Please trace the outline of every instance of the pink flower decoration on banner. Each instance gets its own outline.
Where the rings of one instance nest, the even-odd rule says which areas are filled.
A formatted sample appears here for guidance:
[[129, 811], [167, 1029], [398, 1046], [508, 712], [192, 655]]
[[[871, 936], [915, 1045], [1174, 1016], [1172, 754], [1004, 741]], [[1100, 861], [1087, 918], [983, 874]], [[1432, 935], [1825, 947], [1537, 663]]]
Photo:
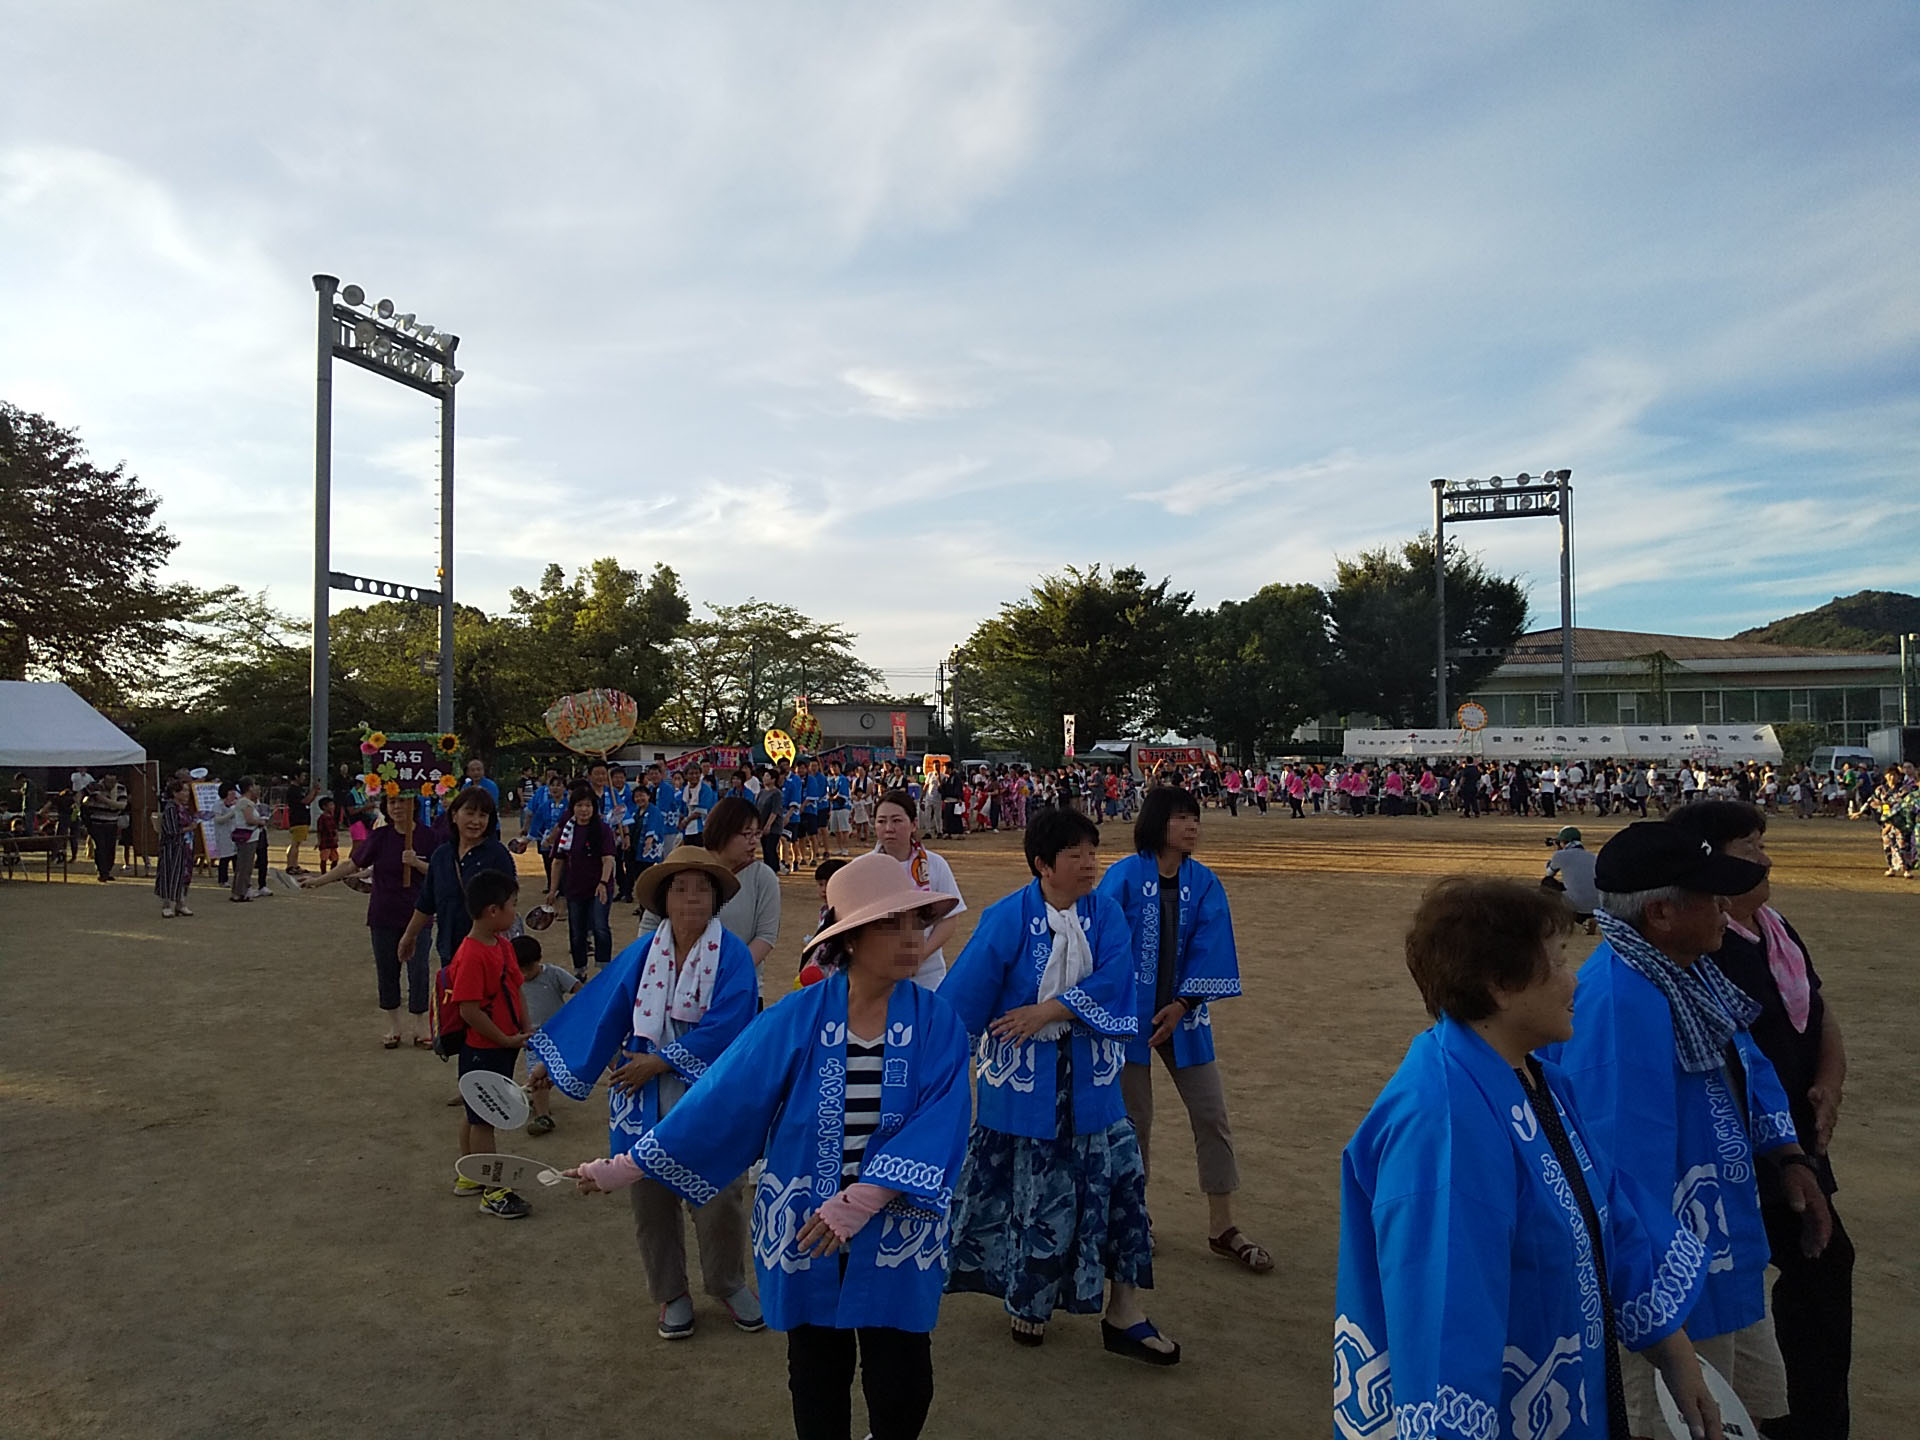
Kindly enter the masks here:
[[379, 753], [379, 748], [368, 742], [362, 741], [359, 748], [362, 754], [367, 755], [374, 755]]

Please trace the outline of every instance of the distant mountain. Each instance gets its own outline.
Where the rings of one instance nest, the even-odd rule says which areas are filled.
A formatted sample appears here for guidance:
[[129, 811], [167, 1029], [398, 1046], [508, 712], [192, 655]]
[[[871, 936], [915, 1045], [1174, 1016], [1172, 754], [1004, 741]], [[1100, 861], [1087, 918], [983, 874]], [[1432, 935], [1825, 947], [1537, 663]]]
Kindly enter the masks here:
[[1850, 596], [1838, 597], [1817, 609], [1793, 615], [1730, 637], [1736, 640], [1853, 651], [1898, 652], [1900, 634], [1920, 632], [1920, 596], [1894, 592], [1864, 590]]

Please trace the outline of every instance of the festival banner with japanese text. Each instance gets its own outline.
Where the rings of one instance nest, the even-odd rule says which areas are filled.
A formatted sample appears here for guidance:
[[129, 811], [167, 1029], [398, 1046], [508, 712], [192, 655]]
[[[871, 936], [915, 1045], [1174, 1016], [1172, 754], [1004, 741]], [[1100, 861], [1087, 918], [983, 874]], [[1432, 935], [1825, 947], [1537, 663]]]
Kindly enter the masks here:
[[907, 723], [908, 717], [906, 712], [891, 712], [890, 716], [893, 751], [895, 760], [903, 760], [907, 754]]
[[1075, 758], [1076, 724], [1076, 716], [1072, 714], [1063, 714], [1064, 743], [1064, 756], [1069, 759]]
[[369, 800], [411, 792], [430, 799], [450, 793], [458, 786], [453, 764], [460, 747], [458, 736], [447, 734], [385, 732], [365, 727], [360, 745], [364, 770], [362, 784]]

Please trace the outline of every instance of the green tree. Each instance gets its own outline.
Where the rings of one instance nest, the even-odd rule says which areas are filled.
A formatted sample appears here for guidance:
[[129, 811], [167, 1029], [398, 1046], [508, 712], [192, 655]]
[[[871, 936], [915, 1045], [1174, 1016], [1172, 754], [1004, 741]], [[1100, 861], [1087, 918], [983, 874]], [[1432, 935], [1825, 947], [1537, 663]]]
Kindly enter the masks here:
[[799, 694], [821, 704], [876, 697], [883, 690], [884, 678], [854, 654], [855, 636], [840, 625], [817, 621], [788, 606], [751, 599], [742, 604], [708, 606], [712, 617], [688, 623], [671, 646], [673, 689], [658, 718], [661, 731], [678, 739], [714, 743], [753, 743], [771, 723], [790, 723]]
[[1198, 613], [1193, 643], [1181, 648], [1170, 669], [1162, 712], [1174, 727], [1206, 733], [1245, 761], [1284, 745], [1294, 728], [1327, 705], [1326, 680], [1333, 656], [1326, 596], [1317, 586], [1271, 584], [1244, 601], [1224, 601], [1215, 611]]
[[157, 574], [179, 542], [155, 519], [159, 499], [120, 464], [104, 470], [89, 461], [79, 435], [37, 414], [0, 401], [0, 594], [0, 678], [59, 678], [99, 704], [124, 700], [150, 680], [154, 656], [180, 637], [183, 625], [201, 611], [209, 597], [190, 585], [162, 583]]
[[516, 587], [511, 593], [511, 616], [524, 630], [514, 676], [538, 714], [559, 695], [592, 688], [612, 688], [633, 696], [643, 721], [654, 714], [673, 692], [673, 665], [667, 649], [691, 613], [674, 571], [659, 564], [646, 576], [604, 556], [569, 579], [560, 565], [548, 565], [536, 591]]
[[[1426, 533], [1396, 549], [1382, 547], [1336, 563], [1336, 582], [1328, 595], [1336, 661], [1330, 679], [1330, 699], [1344, 710], [1370, 712], [1391, 727], [1432, 724], [1435, 717], [1435, 650], [1434, 539]], [[1493, 574], [1478, 557], [1449, 544], [1446, 571], [1447, 648], [1508, 649], [1524, 631], [1527, 611], [1525, 589], [1517, 580]], [[1449, 697], [1465, 696], [1500, 665], [1498, 656], [1455, 660], [1449, 663]]]
[[1043, 579], [1024, 600], [1003, 605], [1000, 614], [978, 626], [955, 657], [954, 700], [968, 726], [1037, 760], [1062, 752], [1062, 714], [1073, 713], [1081, 741], [1128, 735], [1164, 716], [1166, 679], [1179, 647], [1192, 633], [1191, 594], [1172, 591], [1170, 579], [1149, 585], [1141, 570], [1126, 566], [1105, 574], [1097, 564], [1084, 572], [1073, 567]]
[[202, 765], [230, 779], [242, 773], [292, 774], [306, 767], [310, 647], [308, 624], [274, 610], [262, 595], [228, 589], [216, 592], [167, 651], [147, 700], [124, 715], [124, 724], [165, 770]]

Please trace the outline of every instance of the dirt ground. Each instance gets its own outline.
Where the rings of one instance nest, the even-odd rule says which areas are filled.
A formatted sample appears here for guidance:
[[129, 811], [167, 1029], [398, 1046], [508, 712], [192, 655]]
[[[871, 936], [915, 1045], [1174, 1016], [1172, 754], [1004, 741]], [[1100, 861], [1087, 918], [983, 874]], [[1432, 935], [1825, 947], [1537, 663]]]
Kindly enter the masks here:
[[[696, 1337], [677, 1346], [658, 1341], [622, 1198], [548, 1197], [525, 1223], [501, 1224], [448, 1193], [456, 1126], [453, 1069], [423, 1052], [381, 1050], [361, 899], [342, 888], [237, 908], [203, 884], [195, 918], [162, 921], [148, 881], [98, 885], [76, 868], [73, 884], [0, 884], [0, 1214], [0, 1433], [8, 1436], [677, 1433], [729, 1437], [790, 1435], [781, 1337], [741, 1335], [704, 1299]], [[1426, 879], [1458, 870], [1536, 877], [1543, 862], [1541, 821], [1209, 817], [1201, 854], [1227, 881], [1249, 994], [1215, 1012], [1244, 1177], [1240, 1223], [1279, 1257], [1277, 1273], [1254, 1278], [1209, 1255], [1190, 1152], [1165, 1078], [1151, 1198], [1161, 1243], [1151, 1312], [1185, 1347], [1185, 1363], [1165, 1373], [1106, 1357], [1092, 1318], [1058, 1321], [1040, 1352], [1012, 1347], [995, 1301], [950, 1298], [934, 1338], [937, 1390], [930, 1436], [1325, 1436], [1327, 1432], [1340, 1149], [1424, 1019], [1400, 957], [1400, 932]], [[1920, 1063], [1910, 1039], [1920, 988], [1920, 888], [1880, 878], [1872, 832], [1862, 825], [1787, 820], [1772, 835], [1778, 901], [1808, 939], [1847, 1037], [1851, 1081], [1834, 1152], [1856, 1248], [1855, 1434], [1870, 1440], [1911, 1434], [1920, 1402], [1920, 1214], [1911, 1167], [1920, 1133]], [[972, 838], [946, 850], [975, 909], [1024, 878], [1013, 837]], [[511, 1148], [570, 1162], [602, 1152], [603, 1110], [557, 1099], [554, 1136], [516, 1137]], [[790, 974], [814, 904], [811, 882], [788, 881], [782, 943], [767, 967], [769, 998]]]

